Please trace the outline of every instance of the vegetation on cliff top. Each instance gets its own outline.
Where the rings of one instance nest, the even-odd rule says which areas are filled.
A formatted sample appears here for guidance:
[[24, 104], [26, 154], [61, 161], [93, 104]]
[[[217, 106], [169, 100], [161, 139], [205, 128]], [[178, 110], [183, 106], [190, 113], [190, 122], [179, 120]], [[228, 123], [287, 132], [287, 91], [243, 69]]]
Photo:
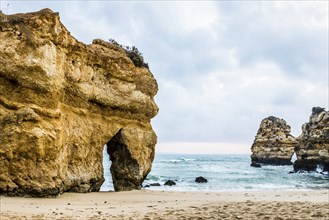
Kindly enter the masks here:
[[136, 67], [145, 67], [149, 69], [148, 63], [145, 63], [144, 60], [142, 53], [139, 51], [137, 47], [133, 46], [131, 47], [119, 44], [118, 42], [111, 38], [109, 40], [110, 44], [111, 43], [122, 48], [126, 51], [127, 56], [129, 57]]

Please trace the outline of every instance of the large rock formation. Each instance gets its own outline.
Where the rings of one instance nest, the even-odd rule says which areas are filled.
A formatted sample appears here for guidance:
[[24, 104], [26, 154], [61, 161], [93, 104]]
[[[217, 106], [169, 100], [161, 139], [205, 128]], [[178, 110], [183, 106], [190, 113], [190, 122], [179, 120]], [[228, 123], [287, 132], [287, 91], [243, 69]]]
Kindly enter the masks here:
[[252, 162], [257, 163], [269, 164], [278, 165], [287, 165], [292, 164], [291, 158], [294, 153], [294, 148], [298, 141], [290, 134], [291, 130], [290, 126], [286, 122], [285, 120], [271, 116], [262, 120], [258, 131], [253, 144], [251, 148], [252, 153], [251, 158]]
[[39, 12], [6, 16], [0, 13], [0, 168], [0, 194], [26, 196], [54, 196], [66, 191], [75, 192], [98, 191], [103, 181], [102, 151], [104, 144], [107, 144], [112, 164], [111, 169], [115, 190], [124, 190], [139, 189], [144, 179], [150, 171], [154, 155], [154, 149], [157, 138], [150, 124], [150, 119], [157, 115], [158, 109], [153, 98], [157, 92], [157, 84], [147, 65], [141, 61], [139, 54], [124, 49], [116, 44], [96, 40], [89, 46], [76, 40], [62, 24], [57, 13], [46, 9]]
[[329, 171], [329, 112], [322, 108], [318, 107], [314, 107], [308, 123], [305, 123], [302, 127], [302, 133], [299, 138], [299, 142], [295, 149], [297, 159], [294, 164], [294, 170], [296, 171], [301, 170], [312, 171], [316, 170], [318, 165], [322, 166], [325, 171]]

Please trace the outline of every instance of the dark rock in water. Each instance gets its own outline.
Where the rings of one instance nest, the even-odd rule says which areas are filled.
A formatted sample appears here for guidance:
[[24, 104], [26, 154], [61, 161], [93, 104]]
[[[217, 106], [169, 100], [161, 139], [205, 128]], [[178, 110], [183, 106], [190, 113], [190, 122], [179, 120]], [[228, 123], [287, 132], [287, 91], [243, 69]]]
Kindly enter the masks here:
[[164, 185], [173, 186], [171, 185], [176, 185], [175, 181], [171, 180], [167, 180]]
[[308, 160], [304, 159], [305, 158], [307, 157], [305, 154], [303, 159], [297, 160], [295, 161], [293, 166], [295, 171], [297, 172], [304, 171], [308, 172], [312, 171], [316, 171], [317, 167], [317, 161], [313, 159], [312, 160]]
[[147, 188], [151, 186], [147, 184], [148, 185], [144, 185], [144, 188]]
[[287, 174], [292, 174], [297, 173], [295, 171], [291, 171]]
[[151, 183], [150, 186], [162, 186], [158, 183]]
[[260, 164], [253, 161], [250, 165], [250, 166], [258, 168], [261, 168], [261, 165]]
[[198, 176], [195, 180], [195, 182], [200, 183], [205, 183], [209, 181], [205, 178], [201, 176], [199, 178]]
[[294, 170], [297, 171], [303, 170], [306, 171], [316, 171], [319, 166], [323, 167], [322, 172], [329, 171], [329, 111], [325, 111], [325, 109], [320, 107], [314, 107], [308, 123], [305, 123], [302, 127], [302, 133], [299, 137], [298, 145], [294, 148], [298, 159], [294, 163]]
[[250, 157], [252, 158], [252, 162], [265, 164], [270, 165], [292, 165], [291, 159], [274, 158], [267, 157], [261, 158], [257, 158], [253, 157], [253, 155]]

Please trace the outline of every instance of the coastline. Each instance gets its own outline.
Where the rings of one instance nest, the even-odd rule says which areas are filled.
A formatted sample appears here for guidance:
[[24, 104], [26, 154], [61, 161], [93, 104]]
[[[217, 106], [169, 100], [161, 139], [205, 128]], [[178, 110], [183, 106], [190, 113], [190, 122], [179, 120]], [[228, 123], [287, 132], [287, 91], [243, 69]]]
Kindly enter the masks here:
[[66, 193], [56, 198], [32, 198], [10, 197], [0, 196], [0, 220], [15, 219], [64, 219], [66, 220], [73, 219], [166, 219], [274, 219], [278, 220], [283, 219], [328, 219], [329, 213], [329, 190], [324, 190], [272, 191], [252, 191], [230, 192], [183, 192], [140, 190], [139, 191], [119, 192], [73, 193]]

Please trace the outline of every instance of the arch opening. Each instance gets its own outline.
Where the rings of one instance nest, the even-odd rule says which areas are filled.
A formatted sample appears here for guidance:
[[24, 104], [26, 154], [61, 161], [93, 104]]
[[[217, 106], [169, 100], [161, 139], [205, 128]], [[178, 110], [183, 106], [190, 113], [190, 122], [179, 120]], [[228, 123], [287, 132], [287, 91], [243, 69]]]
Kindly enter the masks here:
[[291, 157], [291, 162], [294, 163], [297, 159], [297, 155], [295, 151]]
[[126, 142], [127, 140], [127, 136], [123, 137], [122, 132], [122, 128], [104, 145], [103, 154], [103, 162], [104, 176], [105, 180], [102, 186], [101, 191], [115, 190], [116, 191], [126, 191], [136, 189], [140, 189], [142, 183], [144, 179], [141, 173], [138, 161], [133, 157]]
[[110, 155], [107, 152], [107, 147], [106, 143], [103, 147], [103, 153], [102, 151], [103, 159], [102, 163], [103, 165], [103, 171], [104, 179], [105, 179], [100, 189], [100, 191], [114, 191], [112, 176], [110, 169], [112, 163], [110, 159]]

